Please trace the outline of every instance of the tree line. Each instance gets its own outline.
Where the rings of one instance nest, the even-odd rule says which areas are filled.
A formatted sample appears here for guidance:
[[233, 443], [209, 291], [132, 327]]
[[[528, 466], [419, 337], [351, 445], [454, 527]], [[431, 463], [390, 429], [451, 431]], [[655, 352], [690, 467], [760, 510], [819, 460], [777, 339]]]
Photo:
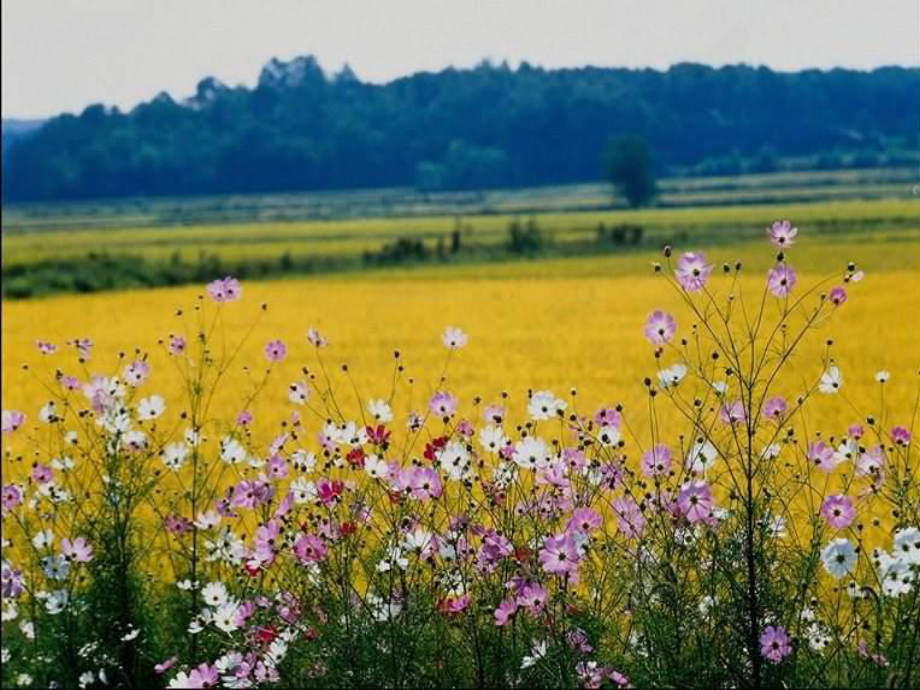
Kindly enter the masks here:
[[920, 151], [918, 69], [883, 68], [868, 72], [842, 70], [784, 73], [744, 66], [716, 68], [693, 64], [680, 64], [665, 71], [594, 68], [547, 70], [524, 63], [517, 68], [485, 63], [473, 69], [420, 73], [381, 85], [361, 82], [347, 67], [337, 74], [326, 74], [314, 57], [304, 57], [285, 62], [273, 60], [263, 69], [256, 87], [229, 87], [210, 77], [200, 82], [193, 97], [178, 102], [165, 93], [126, 112], [100, 105], [50, 119], [36, 132], [4, 145], [4, 201], [71, 199], [128, 196], [266, 192], [408, 186], [427, 191], [550, 184], [601, 179], [605, 169], [604, 156], [611, 139], [625, 136], [644, 141], [650, 150], [656, 174], [713, 174], [772, 169], [780, 160], [807, 159], [813, 167], [915, 165]]

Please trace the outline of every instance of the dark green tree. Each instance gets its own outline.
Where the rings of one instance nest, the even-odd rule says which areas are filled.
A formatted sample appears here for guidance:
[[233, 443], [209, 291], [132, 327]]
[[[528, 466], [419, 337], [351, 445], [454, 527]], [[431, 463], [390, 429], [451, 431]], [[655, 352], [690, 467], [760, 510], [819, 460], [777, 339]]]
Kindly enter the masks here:
[[618, 191], [633, 208], [648, 205], [656, 196], [656, 185], [650, 150], [644, 139], [633, 137], [622, 137], [611, 140], [606, 151], [605, 164], [607, 176]]

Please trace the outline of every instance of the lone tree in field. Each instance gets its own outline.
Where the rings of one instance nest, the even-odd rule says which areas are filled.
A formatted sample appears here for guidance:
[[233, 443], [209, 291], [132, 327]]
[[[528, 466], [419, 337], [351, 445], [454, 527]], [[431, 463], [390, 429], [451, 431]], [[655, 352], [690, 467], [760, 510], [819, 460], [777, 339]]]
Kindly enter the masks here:
[[617, 190], [633, 208], [649, 204], [657, 192], [650, 151], [644, 139], [632, 137], [623, 137], [611, 140], [606, 151], [605, 164], [606, 174]]

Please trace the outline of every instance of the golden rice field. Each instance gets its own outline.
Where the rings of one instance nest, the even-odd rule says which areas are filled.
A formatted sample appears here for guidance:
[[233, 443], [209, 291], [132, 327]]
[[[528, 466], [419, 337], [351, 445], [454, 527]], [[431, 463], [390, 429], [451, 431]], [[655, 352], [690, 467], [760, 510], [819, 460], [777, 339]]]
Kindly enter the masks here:
[[[315, 367], [314, 351], [306, 342], [306, 329], [314, 326], [331, 340], [325, 362], [333, 370], [346, 361], [363, 399], [387, 396], [393, 372], [393, 351], [399, 349], [412, 385], [405, 381], [396, 400], [397, 413], [424, 406], [445, 361], [439, 334], [449, 325], [465, 329], [471, 340], [449, 365], [447, 387], [468, 403], [477, 394], [487, 403], [507, 390], [512, 408], [524, 408], [527, 388], [550, 389], [561, 395], [576, 386], [578, 407], [586, 414], [602, 403], [623, 402], [638, 420], [644, 418], [642, 376], [655, 374], [650, 349], [641, 332], [647, 313], [660, 306], [678, 315], [679, 326], [687, 325], [677, 295], [649, 269], [656, 256], [650, 253], [615, 257], [532, 261], [489, 266], [465, 266], [245, 284], [243, 301], [224, 307], [223, 324], [228, 342], [241, 337], [256, 320], [261, 320], [239, 358], [236, 375], [213, 411], [217, 417], [232, 419], [250, 392], [264, 365], [264, 343], [279, 337], [287, 343], [291, 354], [272, 374], [272, 382], [254, 407], [255, 429], [265, 431], [289, 412], [286, 385], [302, 377], [301, 366]], [[838, 314], [799, 355], [794, 371], [811, 376], [821, 371], [820, 350], [825, 336], [836, 340], [834, 354], [847, 379], [842, 397], [819, 401], [821, 416], [812, 422], [833, 432], [859, 418], [850, 404], [868, 413], [877, 400], [876, 370], [890, 370], [889, 403], [907, 412], [915, 396], [920, 358], [920, 236], [912, 230], [881, 241], [849, 238], [832, 244], [827, 236], [811, 239], [803, 223], [801, 239], [789, 259], [799, 269], [801, 286], [842, 269], [852, 258], [868, 273]], [[33, 421], [44, 396], [39, 374], [47, 379], [53, 362], [43, 362], [33, 343], [38, 337], [58, 344], [75, 337], [90, 337], [96, 344], [85, 374], [118, 372], [118, 352], [132, 353], [135, 348], [150, 352], [154, 372], [147, 391], [163, 394], [171, 405], [180, 405], [178, 378], [156, 340], [181, 329], [176, 308], [191, 309], [202, 288], [188, 287], [3, 303], [2, 406], [23, 409]], [[709, 254], [716, 263], [741, 258], [748, 269], [741, 289], [759, 295], [772, 252], [766, 240], [717, 248]], [[64, 348], [53, 364], [79, 376], [74, 357]], [[353, 398], [350, 384], [342, 378], [339, 388]], [[269, 309], [260, 315], [263, 301]]]

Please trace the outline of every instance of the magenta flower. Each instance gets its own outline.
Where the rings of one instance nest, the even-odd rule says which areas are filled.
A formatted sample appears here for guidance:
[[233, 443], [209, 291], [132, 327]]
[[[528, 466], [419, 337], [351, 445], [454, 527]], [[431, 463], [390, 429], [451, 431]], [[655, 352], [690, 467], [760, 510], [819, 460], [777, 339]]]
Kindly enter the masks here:
[[792, 267], [785, 264], [779, 264], [768, 272], [768, 290], [775, 296], [779, 298], [787, 298], [797, 281], [797, 277]]
[[707, 264], [705, 255], [701, 252], [690, 252], [682, 255], [675, 270], [675, 275], [682, 288], [688, 292], [695, 292], [704, 289], [707, 281], [713, 269], [712, 264]]
[[864, 435], [865, 431], [864, 427], [860, 424], [850, 425], [847, 429], [847, 436], [855, 440], [858, 440]]
[[440, 417], [450, 417], [454, 415], [457, 409], [457, 401], [454, 396], [447, 392], [437, 392], [431, 399], [429, 403], [429, 409]]
[[17, 410], [3, 410], [0, 419], [0, 432], [7, 434], [11, 434], [20, 428], [24, 423], [26, 418], [24, 413]]
[[567, 527], [568, 530], [576, 530], [586, 534], [598, 529], [602, 526], [602, 521], [600, 515], [592, 509], [588, 508], [578, 508], [573, 513]]
[[287, 349], [282, 340], [275, 340], [268, 343], [265, 348], [265, 355], [270, 362], [276, 362], [281, 361], [286, 357]]
[[208, 284], [207, 288], [213, 301], [220, 303], [237, 301], [241, 296], [242, 292], [242, 288], [238, 280], [228, 276], [223, 279], [215, 280]]
[[647, 339], [654, 345], [661, 346], [669, 342], [675, 336], [677, 325], [675, 319], [671, 314], [664, 312], [660, 310], [656, 310], [650, 314], [646, 322], [644, 332]]
[[242, 410], [237, 416], [236, 421], [237, 425], [242, 426], [246, 426], [250, 424], [253, 420], [253, 416], [251, 412], [247, 410]]
[[693, 481], [685, 484], [678, 495], [678, 504], [683, 515], [692, 523], [704, 521], [711, 516], [713, 504], [713, 496], [711, 488], [706, 481]]
[[767, 231], [770, 238], [770, 242], [782, 250], [793, 245], [798, 229], [792, 226], [788, 220], [774, 222]]
[[650, 450], [643, 454], [641, 461], [641, 466], [642, 472], [645, 476], [650, 478], [668, 473], [671, 469], [672, 465], [672, 454], [669, 448], [664, 445], [660, 444], [655, 446]]
[[822, 440], [810, 443], [808, 447], [807, 457], [812, 462], [820, 469], [828, 473], [834, 470], [836, 465], [834, 458], [834, 449]]
[[746, 418], [745, 410], [742, 402], [739, 400], [721, 406], [719, 413], [720, 420], [724, 423], [733, 425], [744, 422]]
[[855, 511], [852, 500], [849, 496], [843, 495], [831, 495], [826, 498], [822, 504], [821, 511], [830, 526], [836, 529], [841, 529], [845, 528], [851, 524], [855, 516]]
[[774, 396], [765, 401], [762, 413], [764, 417], [772, 421], [778, 422], [784, 417], [787, 411], [787, 402], [782, 396]]
[[325, 559], [327, 554], [327, 547], [319, 537], [311, 534], [302, 534], [298, 538], [294, 546], [294, 551], [297, 557], [304, 563], [312, 563], [319, 562]]
[[890, 433], [892, 441], [897, 445], [906, 446], [910, 444], [911, 438], [911, 433], [904, 426], [894, 426]]
[[761, 650], [762, 655], [773, 663], [778, 663], [791, 653], [790, 641], [785, 629], [781, 626], [767, 626], [760, 638]]
[[91, 561], [93, 557], [93, 547], [87, 543], [83, 537], [78, 537], [71, 542], [67, 537], [62, 540], [62, 551], [64, 555], [73, 561], [81, 563], [87, 563]]
[[568, 533], [559, 536], [546, 539], [544, 546], [540, 551], [538, 557], [544, 571], [550, 574], [556, 574], [560, 575], [577, 573], [578, 567], [578, 552], [574, 541]]
[[847, 301], [848, 296], [844, 286], [836, 286], [830, 291], [829, 296], [830, 301], [836, 306], [839, 306]]
[[511, 619], [517, 611], [517, 604], [514, 599], [504, 599], [494, 611], [495, 624], [499, 627], [505, 626]]

